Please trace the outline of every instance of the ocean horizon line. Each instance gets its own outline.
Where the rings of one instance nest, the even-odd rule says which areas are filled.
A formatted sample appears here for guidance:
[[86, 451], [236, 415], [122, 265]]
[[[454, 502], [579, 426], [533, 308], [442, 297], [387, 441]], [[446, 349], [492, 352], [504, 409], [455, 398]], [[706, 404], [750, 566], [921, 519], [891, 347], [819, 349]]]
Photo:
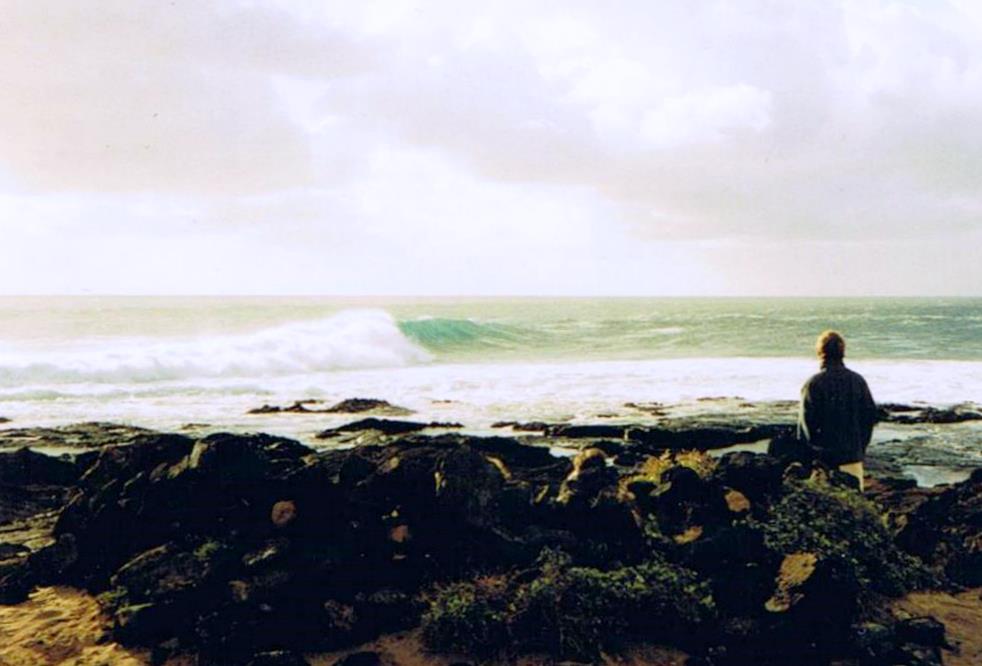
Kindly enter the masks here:
[[751, 295], [701, 294], [697, 295], [623, 294], [453, 294], [428, 293], [408, 294], [342, 294], [297, 292], [290, 293], [105, 293], [34, 293], [0, 294], [0, 299], [57, 298], [217, 298], [248, 299], [275, 298], [301, 298], [355, 300], [381, 300], [386, 299], [399, 300], [422, 299], [449, 300], [453, 299], [490, 300], [596, 300], [600, 299], [621, 300], [722, 300], [728, 301], [751, 300], [773, 300], [857, 301], [868, 300], [982, 300], [982, 295], [947, 294], [857, 295], [779, 295], [771, 294]]

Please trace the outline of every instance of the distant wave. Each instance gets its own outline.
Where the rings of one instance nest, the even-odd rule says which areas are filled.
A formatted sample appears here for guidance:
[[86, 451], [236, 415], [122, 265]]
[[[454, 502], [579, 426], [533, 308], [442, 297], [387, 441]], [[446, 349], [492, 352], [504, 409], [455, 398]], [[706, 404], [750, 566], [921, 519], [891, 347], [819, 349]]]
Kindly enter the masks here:
[[348, 310], [323, 319], [286, 324], [246, 334], [167, 340], [157, 338], [104, 340], [78, 343], [48, 351], [5, 348], [0, 351], [0, 387], [58, 383], [130, 383], [208, 378], [280, 376], [345, 369], [405, 366], [430, 360], [430, 354], [404, 335], [395, 320], [383, 310]]
[[431, 317], [421, 317], [416, 319], [401, 321], [398, 326], [404, 334], [417, 343], [433, 351], [438, 351], [442, 349], [468, 347], [490, 347], [511, 346], [526, 339], [527, 332], [518, 327], [486, 322], [481, 322], [471, 319], [462, 319]]

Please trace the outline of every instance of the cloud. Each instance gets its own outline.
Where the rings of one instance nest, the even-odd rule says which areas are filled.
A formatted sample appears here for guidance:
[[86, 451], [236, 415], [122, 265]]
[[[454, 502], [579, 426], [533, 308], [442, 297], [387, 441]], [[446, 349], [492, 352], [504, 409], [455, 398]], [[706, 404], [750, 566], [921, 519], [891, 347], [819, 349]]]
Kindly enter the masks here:
[[306, 134], [292, 121], [275, 85], [279, 77], [297, 77], [324, 80], [357, 72], [371, 61], [371, 52], [342, 35], [324, 29], [312, 30], [283, 12], [231, 3], [167, 2], [140, 3], [112, 0], [93, 5], [43, 0], [16, 0], [6, 3], [0, 24], [4, 37], [0, 42], [0, 115], [0, 156], [20, 186], [39, 190], [193, 192], [204, 194], [251, 192], [299, 185], [311, 181], [311, 157]]
[[[466, 160], [488, 178], [590, 186], [622, 206], [622, 220], [652, 238], [791, 235], [822, 239], [833, 232], [875, 239], [891, 233], [930, 235], [944, 229], [953, 234], [974, 224], [972, 176], [982, 164], [978, 151], [956, 149], [982, 140], [982, 133], [967, 111], [977, 103], [975, 56], [982, 56], [972, 32], [961, 27], [952, 8], [932, 13], [887, 3], [797, 3], [793, 5], [693, 3], [684, 14], [664, 5], [643, 5], [624, 12], [578, 4], [559, 13], [554, 7], [522, 11], [511, 5], [476, 17], [434, 12], [404, 19], [386, 36], [394, 42], [392, 61], [373, 72], [335, 87], [323, 98], [323, 113], [362, 113], [363, 122], [410, 144], [441, 148]], [[477, 30], [484, 38], [462, 42], [454, 37]], [[516, 12], [524, 19], [512, 29]]]
[[699, 91], [695, 91], [676, 97], [667, 98], [656, 108], [645, 113], [639, 134], [657, 147], [669, 148], [691, 143], [720, 141], [729, 133], [747, 130], [758, 133], [764, 130], [770, 123], [772, 97], [770, 93], [745, 84], [740, 84]]
[[[858, 291], [881, 292], [885, 280], [902, 292], [981, 291], [982, 276], [962, 250], [979, 235], [982, 198], [976, 191], [982, 164], [982, 40], [982, 12], [972, 2], [918, 3], [897, 0], [661, 3], [384, 1], [299, 3], [292, 0], [148, 3], [109, 0], [90, 7], [47, 0], [13, 0], [0, 18], [0, 194], [7, 197], [0, 229], [20, 253], [67, 257], [80, 246], [105, 259], [105, 249], [208, 260], [206, 247], [225, 249], [220, 266], [168, 277], [169, 261], [146, 266], [126, 258], [128, 285], [151, 291], [275, 290], [377, 292], [663, 293], [729, 293], [730, 289], [827, 293], [830, 274], [850, 276]], [[76, 257], [77, 272], [92, 289], [107, 289], [118, 273]], [[81, 282], [47, 277], [16, 282], [62, 288]], [[26, 258], [18, 270], [38, 272]]]

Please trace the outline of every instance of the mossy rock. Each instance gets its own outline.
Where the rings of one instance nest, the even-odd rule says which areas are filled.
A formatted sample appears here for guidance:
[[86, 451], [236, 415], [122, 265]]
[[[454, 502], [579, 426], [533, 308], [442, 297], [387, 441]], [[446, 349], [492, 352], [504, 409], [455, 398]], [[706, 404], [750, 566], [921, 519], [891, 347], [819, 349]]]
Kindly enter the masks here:
[[561, 560], [547, 563], [538, 578], [517, 591], [510, 623], [511, 635], [521, 644], [534, 650], [544, 650], [560, 658], [575, 659], [596, 659], [601, 650], [617, 650], [636, 640], [654, 641], [676, 638], [715, 616], [715, 607], [708, 584], [698, 579], [693, 572], [658, 558], [635, 565], [604, 571], [595, 568], [566, 566]]
[[447, 585], [438, 590], [422, 620], [422, 636], [425, 644], [435, 650], [446, 652], [457, 652], [481, 656], [493, 654], [504, 648], [507, 643], [507, 619], [509, 604], [507, 589], [502, 585], [463, 582]]
[[897, 548], [885, 524], [881, 508], [852, 489], [832, 485], [821, 479], [791, 480], [786, 483], [786, 492], [769, 510], [765, 520], [758, 523], [768, 547], [783, 556], [801, 552], [813, 553], [821, 560], [835, 560], [843, 564], [847, 573], [855, 578], [867, 593], [897, 596], [934, 583], [933, 578], [921, 561]]
[[485, 656], [507, 650], [518, 653], [545, 652], [558, 658], [587, 660], [596, 659], [602, 650], [618, 649], [636, 641], [653, 641], [670, 638], [675, 639], [693, 628], [715, 618], [715, 607], [708, 584], [697, 577], [693, 572], [658, 558], [633, 566], [621, 567], [606, 571], [590, 567], [572, 566], [568, 558], [558, 552], [546, 551], [533, 578], [527, 575], [478, 580], [474, 583], [459, 583], [439, 589], [423, 619], [423, 639], [432, 650]]

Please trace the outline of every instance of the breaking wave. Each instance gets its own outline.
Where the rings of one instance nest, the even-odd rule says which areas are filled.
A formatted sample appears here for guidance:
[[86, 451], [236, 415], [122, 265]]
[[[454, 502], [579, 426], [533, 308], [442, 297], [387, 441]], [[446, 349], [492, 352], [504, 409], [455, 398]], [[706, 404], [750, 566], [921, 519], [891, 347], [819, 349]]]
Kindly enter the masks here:
[[430, 354], [407, 337], [392, 316], [381, 310], [349, 310], [318, 320], [292, 323], [243, 334], [175, 339], [145, 338], [116, 338], [82, 341], [50, 349], [0, 348], [0, 387], [60, 383], [132, 383], [207, 378], [284, 376], [345, 369], [395, 367], [425, 362], [431, 359]]

